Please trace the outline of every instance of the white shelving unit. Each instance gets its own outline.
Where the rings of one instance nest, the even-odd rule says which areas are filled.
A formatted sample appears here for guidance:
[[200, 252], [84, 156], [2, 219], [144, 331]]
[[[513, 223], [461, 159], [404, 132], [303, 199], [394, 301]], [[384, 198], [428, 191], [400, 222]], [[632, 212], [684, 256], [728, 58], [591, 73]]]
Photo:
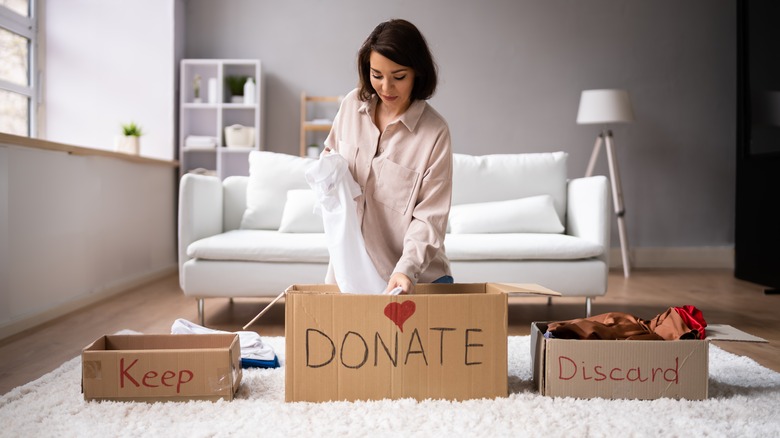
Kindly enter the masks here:
[[[248, 154], [253, 150], [263, 150], [262, 103], [264, 98], [261, 65], [260, 60], [238, 59], [182, 59], [180, 73], [179, 132], [179, 153], [181, 174], [200, 168], [213, 172], [222, 179], [232, 175], [248, 175]], [[252, 77], [255, 83], [255, 93], [251, 103], [231, 103], [232, 96], [226, 85], [226, 78], [231, 76]], [[225, 128], [237, 124], [254, 128], [254, 144], [250, 147], [227, 147], [225, 140]], [[187, 147], [187, 139], [191, 136], [214, 138], [215, 147]], [[200, 75], [200, 103], [195, 100], [194, 82], [196, 75]], [[214, 89], [210, 90], [209, 83], [213, 79]]]

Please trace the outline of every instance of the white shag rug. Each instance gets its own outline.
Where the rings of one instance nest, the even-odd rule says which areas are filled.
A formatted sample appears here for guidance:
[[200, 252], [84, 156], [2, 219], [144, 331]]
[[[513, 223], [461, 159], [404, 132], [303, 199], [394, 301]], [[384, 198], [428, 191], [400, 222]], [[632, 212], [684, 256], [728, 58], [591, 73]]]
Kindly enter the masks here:
[[[419, 402], [408, 399], [394, 401], [309, 403], [284, 403], [284, 368], [245, 370], [237, 399], [230, 402], [173, 402], [152, 404], [124, 402], [85, 402], [80, 391], [81, 357], [74, 358], [40, 379], [15, 389], [0, 398], [0, 437], [26, 436], [119, 437], [158, 436], [190, 438], [224, 436], [292, 437], [441, 436], [536, 436], [540, 437], [633, 436], [637, 437], [686, 436], [780, 437], [780, 374], [765, 368], [748, 358], [731, 354], [710, 345], [710, 398], [703, 401], [661, 399], [652, 401], [556, 398], [543, 397], [534, 391], [530, 372], [529, 336], [509, 337], [509, 397], [458, 402], [434, 400]], [[284, 338], [263, 338], [273, 346], [282, 361], [284, 356]]]

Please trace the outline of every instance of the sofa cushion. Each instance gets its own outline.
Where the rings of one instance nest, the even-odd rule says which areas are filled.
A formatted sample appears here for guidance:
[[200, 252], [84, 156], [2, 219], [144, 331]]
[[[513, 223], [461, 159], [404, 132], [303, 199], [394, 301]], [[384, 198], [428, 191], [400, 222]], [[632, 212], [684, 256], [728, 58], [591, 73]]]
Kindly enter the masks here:
[[314, 212], [316, 201], [316, 195], [314, 191], [310, 189], [297, 189], [287, 191], [287, 197], [278, 231], [284, 233], [324, 233], [324, 227], [322, 217]]
[[187, 249], [187, 255], [193, 258], [217, 260], [259, 261], [266, 262], [317, 262], [328, 263], [329, 255], [324, 234], [314, 233], [299, 234], [265, 230], [233, 230], [224, 233], [212, 236], [193, 242]]
[[[448, 234], [445, 240], [446, 254], [451, 261], [476, 260], [522, 260], [526, 259], [549, 260], [566, 260], [583, 259], [600, 256], [604, 251], [603, 246], [580, 238], [561, 234], [521, 233], [507, 233], [503, 234]], [[267, 230], [234, 230], [193, 242], [186, 250], [189, 257], [201, 259], [276, 262], [310, 262], [327, 263], [329, 259], [325, 234], [317, 233], [294, 234]]]
[[479, 156], [453, 154], [453, 184], [452, 205], [510, 200], [545, 194], [552, 196], [555, 209], [562, 224], [565, 219], [567, 171], [566, 164], [568, 154], [564, 152], [546, 153], [502, 154]]
[[603, 246], [584, 239], [562, 234], [520, 233], [506, 233], [504, 234], [447, 234], [445, 240], [446, 254], [451, 261], [476, 260], [523, 260], [527, 259], [556, 260], [564, 260], [583, 259], [600, 256], [605, 252]]
[[309, 188], [304, 178], [304, 171], [315, 159], [264, 151], [252, 151], [249, 155], [249, 181], [247, 187], [247, 201], [246, 208], [240, 224], [240, 229], [256, 229], [277, 230], [280, 225], [288, 190]]
[[452, 233], [562, 233], [564, 228], [556, 213], [551, 195], [541, 195], [512, 200], [456, 205], [452, 206], [449, 217], [449, 223]]

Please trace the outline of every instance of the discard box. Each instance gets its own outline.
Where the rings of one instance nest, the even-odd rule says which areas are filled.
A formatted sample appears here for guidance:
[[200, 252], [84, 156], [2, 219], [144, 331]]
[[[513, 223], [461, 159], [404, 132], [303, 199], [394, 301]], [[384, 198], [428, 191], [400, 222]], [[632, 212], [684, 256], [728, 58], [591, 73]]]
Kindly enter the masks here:
[[286, 401], [372, 400], [405, 398], [458, 400], [503, 397], [507, 397], [507, 294], [521, 294], [555, 296], [560, 294], [536, 285], [482, 283], [478, 284], [417, 284], [414, 295], [342, 295], [336, 285], [294, 285], [287, 289], [285, 330], [286, 346]]
[[232, 400], [240, 384], [242, 373], [240, 362], [240, 342], [237, 334], [170, 335], [157, 334], [153, 335], [112, 335], [102, 336], [84, 349], [82, 353], [82, 390], [85, 400], [149, 401], [208, 400]]
[[531, 350], [534, 381], [541, 395], [560, 397], [622, 399], [654, 399], [666, 397], [670, 398], [696, 400], [706, 399], [708, 395], [708, 340], [653, 341], [548, 339], [543, 336], [548, 326], [546, 322], [533, 322], [531, 328]]

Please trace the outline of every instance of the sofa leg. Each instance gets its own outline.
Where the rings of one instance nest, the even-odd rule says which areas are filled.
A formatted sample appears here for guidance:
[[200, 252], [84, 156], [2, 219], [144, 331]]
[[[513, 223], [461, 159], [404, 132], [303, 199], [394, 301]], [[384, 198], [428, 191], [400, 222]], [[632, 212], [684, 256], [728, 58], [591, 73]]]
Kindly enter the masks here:
[[591, 316], [592, 302], [592, 298], [590, 297], [586, 297], [586, 317], [590, 317]]
[[201, 326], [205, 326], [205, 322], [204, 307], [205, 299], [203, 298], [198, 298], [197, 301], [198, 317], [199, 323]]
[[547, 305], [550, 306], [552, 305], [552, 297], [548, 297], [547, 300]]

